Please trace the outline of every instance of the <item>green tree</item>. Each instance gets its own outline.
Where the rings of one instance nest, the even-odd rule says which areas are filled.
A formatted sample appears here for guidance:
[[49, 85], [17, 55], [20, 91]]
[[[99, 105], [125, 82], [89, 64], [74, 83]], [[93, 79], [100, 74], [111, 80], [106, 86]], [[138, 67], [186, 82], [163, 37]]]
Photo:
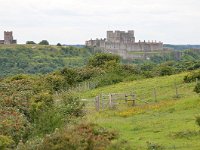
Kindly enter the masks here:
[[26, 44], [37, 44], [33, 41], [27, 41]]
[[59, 43], [57, 43], [57, 46], [63, 46]]
[[195, 92], [199, 94], [200, 92], [200, 83], [197, 83], [197, 84], [194, 89]]
[[49, 45], [49, 42], [46, 40], [41, 40], [43, 41], [39, 42], [39, 45]]
[[108, 54], [103, 53], [99, 53], [90, 58], [88, 64], [89, 66], [98, 67], [102, 67], [107, 63], [111, 61], [113, 61], [117, 63], [121, 62], [120, 61], [120, 57], [118, 55]]

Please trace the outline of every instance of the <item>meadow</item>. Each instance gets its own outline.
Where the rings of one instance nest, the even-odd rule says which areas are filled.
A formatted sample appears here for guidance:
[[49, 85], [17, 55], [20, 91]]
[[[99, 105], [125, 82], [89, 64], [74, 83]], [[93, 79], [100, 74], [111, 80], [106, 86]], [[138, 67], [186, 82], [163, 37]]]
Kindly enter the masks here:
[[[191, 149], [198, 150], [200, 146], [199, 140], [200, 136], [199, 126], [195, 122], [195, 115], [199, 114], [200, 99], [198, 94], [196, 94], [193, 90], [196, 83], [183, 83], [183, 78], [188, 72], [180, 74], [170, 76], [160, 77], [129, 82], [125, 82], [109, 86], [96, 89], [86, 92], [80, 94], [81, 98], [92, 97], [101, 93], [115, 93], [132, 92], [134, 91], [139, 95], [143, 94], [139, 92], [147, 92], [146, 99], [152, 103], [147, 104], [143, 104], [139, 101], [136, 107], [126, 106], [118, 106], [113, 110], [105, 110], [98, 112], [93, 112], [88, 114], [86, 118], [92, 122], [100, 125], [107, 128], [118, 131], [120, 135], [120, 139], [128, 141], [133, 149], [184, 149], [186, 150]], [[154, 88], [154, 87], [159, 89], [158, 98], [156, 103], [150, 98], [152, 93], [150, 89]], [[179, 97], [175, 96], [174, 82], [179, 86]]]

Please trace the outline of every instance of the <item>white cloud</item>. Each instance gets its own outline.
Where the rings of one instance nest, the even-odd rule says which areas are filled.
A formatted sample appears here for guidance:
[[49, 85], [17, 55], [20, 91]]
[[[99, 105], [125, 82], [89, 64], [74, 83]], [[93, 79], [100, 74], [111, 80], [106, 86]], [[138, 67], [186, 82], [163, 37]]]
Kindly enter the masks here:
[[98, 37], [102, 38], [106, 36], [106, 30], [123, 30], [134, 29], [136, 33], [136, 39], [147, 40], [161, 40], [165, 43], [192, 44], [200, 44], [200, 33], [199, 29], [200, 23], [200, 11], [198, 7], [200, 5], [200, 1], [196, 0], [122, 0], [73, 0], [15, 0], [0, 0], [0, 37], [3, 37], [3, 30], [14, 30], [14, 35], [22, 44], [27, 40], [32, 40], [39, 41], [43, 39], [47, 39], [54, 44], [58, 42], [70, 44], [80, 43], [84, 43], [85, 40]]

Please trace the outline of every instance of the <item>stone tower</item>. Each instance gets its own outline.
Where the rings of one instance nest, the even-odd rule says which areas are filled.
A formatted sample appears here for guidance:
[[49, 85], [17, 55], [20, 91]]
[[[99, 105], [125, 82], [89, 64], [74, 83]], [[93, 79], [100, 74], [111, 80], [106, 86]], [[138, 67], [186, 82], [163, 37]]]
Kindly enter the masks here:
[[8, 32], [4, 31], [4, 44], [12, 44], [13, 42], [13, 35], [12, 31], [10, 32], [6, 31]]

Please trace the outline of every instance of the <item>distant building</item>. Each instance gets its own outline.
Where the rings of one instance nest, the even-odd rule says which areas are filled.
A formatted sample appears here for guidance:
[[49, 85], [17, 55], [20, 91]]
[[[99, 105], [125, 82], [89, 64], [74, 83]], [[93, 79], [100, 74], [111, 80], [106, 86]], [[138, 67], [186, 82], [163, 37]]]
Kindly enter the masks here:
[[4, 31], [4, 40], [0, 40], [0, 44], [17, 44], [17, 40], [14, 40], [13, 37], [13, 32], [12, 31], [8, 32], [10, 31]]
[[86, 41], [86, 46], [91, 47], [98, 48], [104, 51], [111, 52], [113, 53], [121, 51], [122, 52], [127, 51], [125, 52], [137, 51], [141, 51], [145, 52], [152, 51], [162, 51], [163, 49], [163, 44], [162, 42], [150, 41], [143, 41], [135, 42], [134, 30], [131, 30], [127, 32], [123, 31], [114, 31], [116, 32], [111, 31], [107, 31], [107, 39], [99, 39]]

